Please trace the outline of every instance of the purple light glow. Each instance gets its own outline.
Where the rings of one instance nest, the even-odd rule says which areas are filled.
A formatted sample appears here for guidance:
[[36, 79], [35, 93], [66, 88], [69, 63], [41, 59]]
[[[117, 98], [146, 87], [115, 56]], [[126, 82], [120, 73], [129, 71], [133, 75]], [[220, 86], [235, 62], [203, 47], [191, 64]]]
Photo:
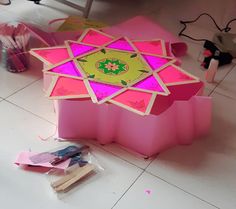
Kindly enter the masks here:
[[73, 61], [72, 61], [65, 63], [50, 70], [49, 71], [56, 73], [64, 74], [78, 77], [81, 77], [81, 75], [79, 71], [78, 71], [76, 66], [75, 65]]
[[94, 92], [98, 100], [99, 101], [100, 101], [106, 98], [107, 97], [108, 97], [115, 93], [121, 89], [121, 87], [109, 85], [95, 82], [90, 81], [90, 85]]
[[148, 90], [159, 92], [164, 92], [164, 89], [163, 88], [153, 76], [151, 76], [149, 77], [144, 80], [143, 80], [133, 86], [135, 87]]
[[91, 51], [94, 49], [95, 49], [95, 47], [89, 46], [84, 45], [75, 43], [70, 43], [69, 45], [73, 54], [75, 57]]
[[167, 63], [169, 62], [169, 60], [165, 58], [157, 57], [149, 55], [142, 55], [147, 62], [150, 66], [153, 69], [151, 70], [155, 70], [161, 67]]

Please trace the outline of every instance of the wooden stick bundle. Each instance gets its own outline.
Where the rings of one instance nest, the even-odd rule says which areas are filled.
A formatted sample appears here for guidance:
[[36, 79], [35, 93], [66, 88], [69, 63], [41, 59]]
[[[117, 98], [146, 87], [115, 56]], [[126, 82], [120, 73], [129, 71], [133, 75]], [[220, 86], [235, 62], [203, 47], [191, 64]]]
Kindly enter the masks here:
[[82, 167], [79, 167], [77, 168], [69, 174], [59, 179], [51, 184], [52, 188], [57, 192], [63, 192], [68, 191], [69, 188], [74, 184], [80, 180], [91, 172], [95, 169], [95, 166], [91, 164], [88, 164]]

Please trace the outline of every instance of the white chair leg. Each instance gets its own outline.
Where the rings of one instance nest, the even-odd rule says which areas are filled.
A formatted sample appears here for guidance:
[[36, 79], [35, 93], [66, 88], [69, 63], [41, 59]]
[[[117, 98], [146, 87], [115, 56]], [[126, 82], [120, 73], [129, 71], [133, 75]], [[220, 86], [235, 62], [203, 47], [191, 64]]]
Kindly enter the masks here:
[[87, 18], [91, 9], [91, 8], [93, 1], [94, 0], [87, 0], [84, 11], [83, 15], [86, 19]]

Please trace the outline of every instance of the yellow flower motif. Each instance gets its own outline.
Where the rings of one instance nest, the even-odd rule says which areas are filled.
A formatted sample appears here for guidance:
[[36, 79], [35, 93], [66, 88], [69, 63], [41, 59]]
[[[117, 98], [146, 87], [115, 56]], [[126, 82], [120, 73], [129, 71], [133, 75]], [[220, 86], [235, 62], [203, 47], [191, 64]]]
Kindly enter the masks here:
[[109, 63], [104, 66], [109, 70], [115, 71], [116, 70], [120, 67], [114, 63], [109, 62]]

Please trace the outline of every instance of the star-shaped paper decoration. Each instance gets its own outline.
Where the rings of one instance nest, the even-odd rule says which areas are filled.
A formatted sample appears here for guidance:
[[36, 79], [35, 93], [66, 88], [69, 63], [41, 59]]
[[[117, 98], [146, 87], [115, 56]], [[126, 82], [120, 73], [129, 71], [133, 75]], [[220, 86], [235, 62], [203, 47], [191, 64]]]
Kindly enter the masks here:
[[46, 92], [47, 96], [52, 99], [67, 99], [90, 98], [95, 103], [101, 104], [106, 102], [114, 104], [139, 114], [146, 115], [150, 113], [154, 102], [157, 95], [169, 96], [168, 86], [178, 85], [199, 82], [199, 79], [183, 70], [175, 64], [177, 60], [173, 57], [167, 56], [165, 42], [159, 39], [155, 40], [130, 40], [126, 37], [115, 38], [109, 35], [93, 29], [88, 29], [83, 34], [78, 41], [66, 41], [65, 46], [35, 49], [31, 50], [31, 54], [35, 56], [45, 63], [47, 67], [44, 71], [45, 76], [51, 76], [51, 83]]

